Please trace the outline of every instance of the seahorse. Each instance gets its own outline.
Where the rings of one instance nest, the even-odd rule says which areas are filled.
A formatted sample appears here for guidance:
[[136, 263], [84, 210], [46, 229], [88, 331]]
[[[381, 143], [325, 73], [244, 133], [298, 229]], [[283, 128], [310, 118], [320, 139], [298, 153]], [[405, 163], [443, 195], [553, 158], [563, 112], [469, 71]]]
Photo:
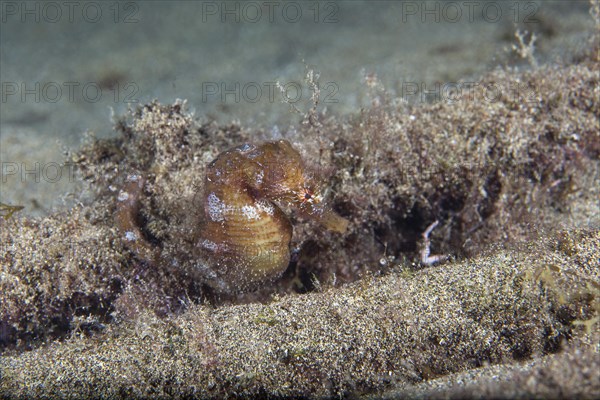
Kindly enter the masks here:
[[292, 206], [301, 213], [321, 223], [326, 229], [342, 233], [346, 231], [349, 222], [331, 209], [324, 200], [324, 187], [318, 173], [308, 168], [297, 150], [287, 140], [277, 140], [257, 145], [245, 144], [223, 152], [207, 166], [203, 194], [204, 220], [200, 228], [200, 238], [198, 245], [206, 257], [202, 269], [208, 284], [217, 290], [231, 292], [252, 290], [260, 285], [278, 278], [286, 269], [290, 261], [290, 245], [293, 229], [289, 218], [279, 206]]

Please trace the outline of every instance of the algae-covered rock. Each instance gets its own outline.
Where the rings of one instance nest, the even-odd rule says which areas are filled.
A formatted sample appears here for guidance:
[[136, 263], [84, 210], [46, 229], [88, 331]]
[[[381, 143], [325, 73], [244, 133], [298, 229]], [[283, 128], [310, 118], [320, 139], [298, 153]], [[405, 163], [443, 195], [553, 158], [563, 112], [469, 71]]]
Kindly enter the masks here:
[[[364, 279], [339, 289], [331, 288], [322, 292], [281, 297], [265, 305], [253, 304], [214, 308], [204, 305], [192, 305], [181, 315], [162, 319], [146, 312], [121, 325], [113, 325], [103, 334], [88, 338], [79, 336], [29, 352], [2, 358], [2, 391], [7, 394], [85, 397], [93, 393], [104, 397], [193, 396], [214, 398], [263, 395], [327, 397], [366, 393], [393, 387], [428, 393], [440, 389], [428, 381], [490, 365], [510, 365], [558, 352], [567, 340], [577, 336], [580, 350], [563, 357], [577, 359], [581, 368], [587, 368], [586, 360], [594, 361], [593, 351], [600, 334], [599, 324], [592, 324], [589, 333], [572, 322], [592, 319], [598, 308], [597, 293], [587, 287], [600, 279], [598, 268], [583, 271], [576, 260], [585, 254], [600, 255], [600, 231], [584, 234], [580, 252], [568, 255], [559, 250], [496, 251], [489, 255], [411, 273], [394, 273], [381, 277]], [[573, 377], [589, 388], [582, 394], [580, 386], [571, 382], [565, 387], [586, 397], [597, 396], [600, 388], [587, 380], [598, 377], [598, 371], [583, 371]], [[554, 380], [559, 387], [560, 363], [549, 361], [546, 366], [551, 376], [532, 370], [530, 374], [543, 381]], [[502, 385], [492, 381], [490, 395], [502, 395]], [[573, 274], [580, 276], [575, 282], [562, 281], [561, 277]], [[543, 389], [528, 388], [534, 396], [548, 394]]]

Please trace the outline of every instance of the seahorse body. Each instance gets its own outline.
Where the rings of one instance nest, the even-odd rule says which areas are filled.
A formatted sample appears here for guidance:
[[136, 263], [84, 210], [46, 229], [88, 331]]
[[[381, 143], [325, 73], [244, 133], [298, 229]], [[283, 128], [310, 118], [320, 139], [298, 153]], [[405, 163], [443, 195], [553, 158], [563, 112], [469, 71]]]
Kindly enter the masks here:
[[286, 139], [257, 145], [246, 144], [221, 153], [207, 168], [204, 190], [204, 221], [199, 245], [208, 256], [205, 274], [209, 284], [221, 291], [242, 291], [254, 289], [260, 284], [278, 278], [290, 262], [290, 243], [293, 229], [290, 221], [277, 204], [285, 204], [293, 206], [305, 214], [320, 221], [326, 228], [341, 232], [346, 230], [348, 222], [322, 203], [323, 196], [317, 180], [305, 167], [300, 155]]

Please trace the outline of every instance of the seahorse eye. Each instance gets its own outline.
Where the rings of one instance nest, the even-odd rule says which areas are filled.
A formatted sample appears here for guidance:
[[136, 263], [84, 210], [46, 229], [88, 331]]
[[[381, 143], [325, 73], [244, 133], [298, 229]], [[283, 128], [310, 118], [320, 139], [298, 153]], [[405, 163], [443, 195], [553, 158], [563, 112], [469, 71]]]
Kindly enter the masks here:
[[312, 191], [313, 190], [311, 190], [307, 188], [303, 188], [298, 196], [302, 204], [308, 203], [312, 203], [315, 199], [315, 197]]

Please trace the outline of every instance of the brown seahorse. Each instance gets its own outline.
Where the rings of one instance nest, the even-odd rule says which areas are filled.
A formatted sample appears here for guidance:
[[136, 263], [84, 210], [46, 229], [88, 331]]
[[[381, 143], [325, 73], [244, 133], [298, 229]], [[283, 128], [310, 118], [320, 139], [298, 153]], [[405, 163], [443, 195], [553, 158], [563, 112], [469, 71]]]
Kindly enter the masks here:
[[278, 205], [290, 205], [305, 215], [318, 221], [327, 229], [342, 233], [347, 229], [348, 221], [340, 216], [324, 203], [323, 188], [317, 174], [307, 168], [299, 154], [286, 139], [264, 143], [258, 146], [245, 144], [224, 152], [208, 165], [204, 185], [204, 220], [198, 245], [206, 255], [206, 263], [202, 265], [203, 274], [210, 285], [219, 291], [230, 292], [252, 290], [261, 284], [278, 278], [288, 266], [290, 259], [290, 244], [292, 236], [292, 223]]

